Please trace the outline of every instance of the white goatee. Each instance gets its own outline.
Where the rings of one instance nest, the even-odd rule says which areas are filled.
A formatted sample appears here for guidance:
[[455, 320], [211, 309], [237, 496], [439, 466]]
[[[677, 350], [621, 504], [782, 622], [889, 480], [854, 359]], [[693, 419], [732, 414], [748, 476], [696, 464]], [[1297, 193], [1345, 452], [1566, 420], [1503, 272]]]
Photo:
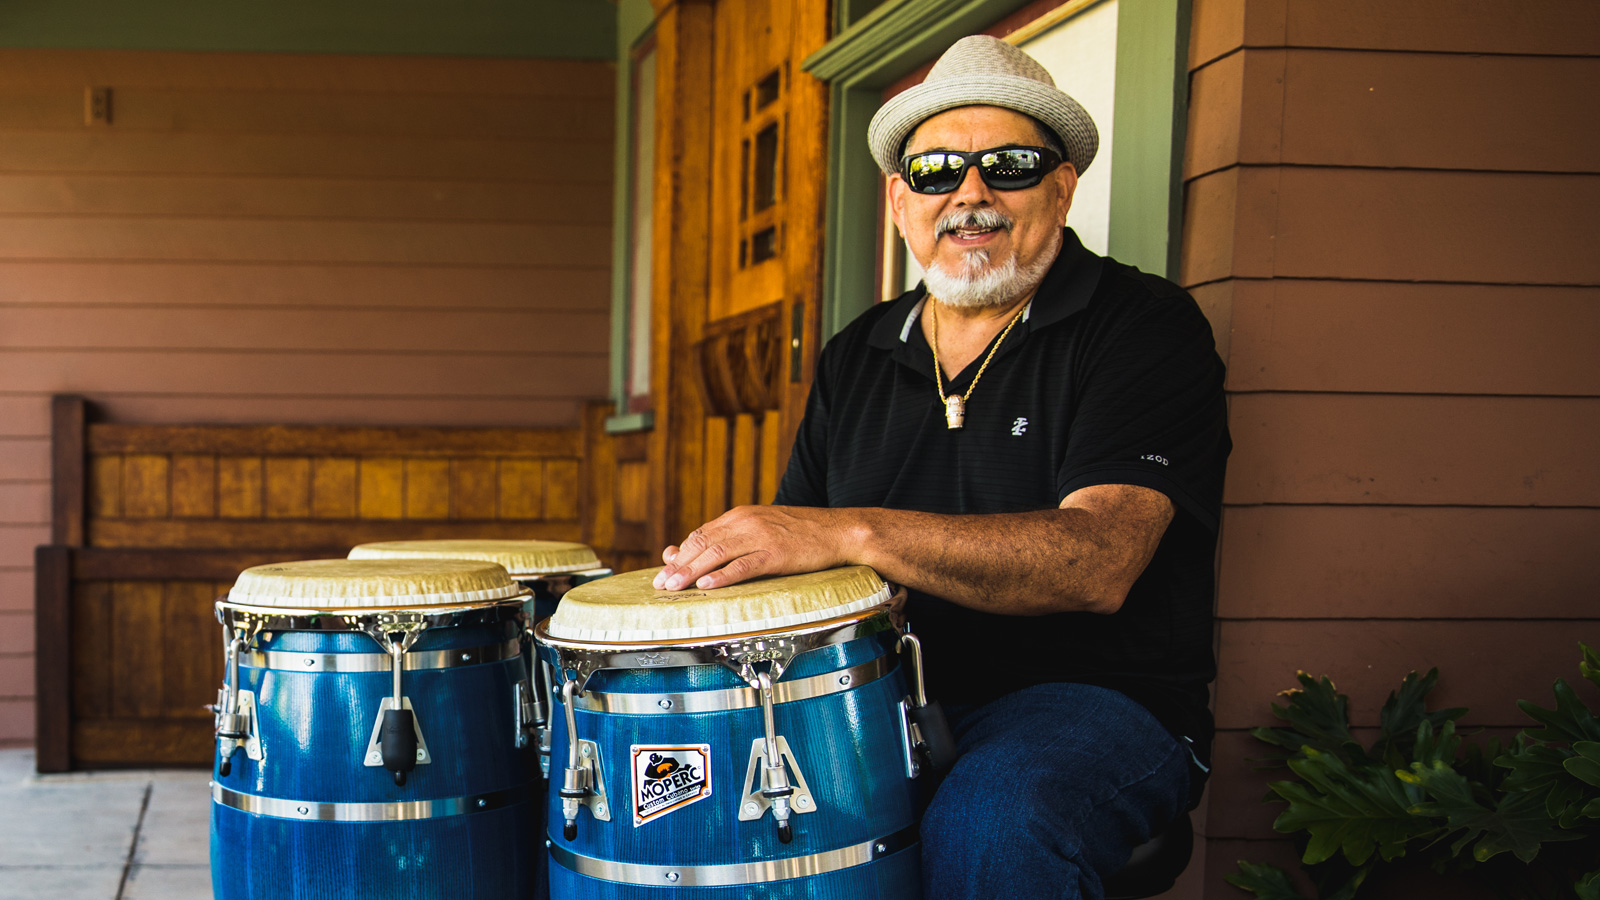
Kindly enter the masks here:
[[[925, 269], [924, 276], [929, 294], [950, 307], [971, 309], [1003, 306], [1032, 290], [1042, 281], [1060, 250], [1061, 233], [1054, 230], [1051, 245], [1036, 261], [1025, 268], [1020, 268], [1014, 253], [1001, 263], [991, 266], [989, 250], [977, 248], [964, 252], [961, 261], [961, 271], [951, 273], [934, 262]], [[977, 209], [953, 213], [941, 219], [936, 225], [936, 237], [963, 228], [1012, 228], [1013, 220], [991, 209]]]

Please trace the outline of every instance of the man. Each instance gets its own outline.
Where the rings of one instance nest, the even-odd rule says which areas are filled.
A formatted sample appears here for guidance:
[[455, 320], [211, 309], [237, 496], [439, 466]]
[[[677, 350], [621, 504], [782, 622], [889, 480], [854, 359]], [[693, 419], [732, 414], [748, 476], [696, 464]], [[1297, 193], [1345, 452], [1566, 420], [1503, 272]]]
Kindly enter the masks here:
[[888, 208], [926, 275], [925, 288], [872, 308], [827, 344], [776, 505], [731, 510], [665, 551], [658, 589], [715, 588], [753, 577], [864, 563], [911, 591], [908, 615], [927, 649], [929, 689], [949, 710], [961, 755], [933, 800], [922, 825], [924, 886], [929, 897], [1097, 897], [1134, 848], [1175, 820], [1197, 795], [1211, 736], [1206, 684], [1215, 676], [1211, 648], [1212, 564], [1228, 440], [1220, 363], [1207, 322], [1190, 297], [1168, 282], [1088, 252], [1064, 225], [1078, 179], [1098, 148], [1094, 123], [1035, 60], [1003, 41], [979, 36], [956, 42], [921, 84], [891, 99], [872, 121], [868, 143], [888, 178]]

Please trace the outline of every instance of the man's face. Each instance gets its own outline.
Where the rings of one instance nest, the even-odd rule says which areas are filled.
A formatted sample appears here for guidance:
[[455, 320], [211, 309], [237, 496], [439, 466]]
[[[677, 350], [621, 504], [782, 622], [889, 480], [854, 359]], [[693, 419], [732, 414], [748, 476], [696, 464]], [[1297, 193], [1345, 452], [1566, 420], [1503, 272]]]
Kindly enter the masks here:
[[[1032, 188], [1010, 191], [991, 189], [973, 166], [953, 193], [933, 195], [914, 193], [899, 174], [888, 179], [888, 199], [892, 217], [924, 271], [936, 265], [943, 273], [977, 278], [1013, 263], [1019, 271], [1030, 271], [1047, 255], [1053, 258], [1077, 182], [1076, 174], [1070, 163], [1063, 163]], [[1037, 124], [1022, 114], [997, 107], [977, 106], [948, 110], [922, 122], [906, 144], [905, 155], [934, 150], [976, 151], [1009, 145], [1038, 146], [1042, 144]], [[1000, 214], [994, 219], [1007, 225], [950, 228], [951, 222], [960, 222], [973, 212]]]

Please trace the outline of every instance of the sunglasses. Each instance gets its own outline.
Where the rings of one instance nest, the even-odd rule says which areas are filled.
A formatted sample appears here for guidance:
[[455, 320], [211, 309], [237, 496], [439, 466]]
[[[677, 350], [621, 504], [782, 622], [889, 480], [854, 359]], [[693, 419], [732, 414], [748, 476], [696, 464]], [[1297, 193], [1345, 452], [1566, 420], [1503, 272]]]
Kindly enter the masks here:
[[1063, 162], [1060, 156], [1049, 148], [1013, 145], [968, 152], [945, 150], [932, 150], [902, 158], [900, 174], [912, 191], [923, 194], [943, 194], [955, 191], [963, 181], [970, 165], [976, 166], [985, 184], [993, 189], [1010, 191], [1034, 187]]

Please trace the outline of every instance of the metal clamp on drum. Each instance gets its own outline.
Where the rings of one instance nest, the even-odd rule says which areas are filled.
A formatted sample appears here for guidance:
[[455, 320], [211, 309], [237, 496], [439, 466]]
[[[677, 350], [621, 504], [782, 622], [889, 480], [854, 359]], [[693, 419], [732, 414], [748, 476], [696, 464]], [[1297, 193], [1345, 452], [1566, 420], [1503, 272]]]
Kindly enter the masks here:
[[[741, 822], [758, 819], [770, 808], [773, 813], [781, 843], [788, 844], [793, 840], [791, 813], [809, 813], [817, 811], [817, 805], [796, 759], [785, 737], [776, 734], [773, 706], [773, 684], [767, 672], [760, 672], [757, 677], [763, 715], [764, 735], [753, 740], [738, 817]], [[793, 771], [797, 787], [789, 784], [788, 770]]]
[[249, 639], [246, 629], [240, 628], [226, 643], [225, 651], [227, 675], [223, 686], [219, 691], [218, 702], [211, 708], [215, 715], [215, 728], [220, 760], [219, 773], [225, 776], [231, 773], [233, 755], [242, 747], [249, 758], [258, 761], [262, 759], [260, 744], [255, 725], [256, 720], [255, 699], [253, 691], [239, 689], [239, 660]]
[[576, 838], [578, 810], [582, 806], [587, 806], [594, 818], [600, 821], [610, 821], [611, 817], [606, 795], [598, 745], [594, 742], [579, 739], [577, 735], [575, 709], [577, 686], [576, 681], [568, 680], [563, 685], [562, 691], [569, 746], [568, 765], [565, 769], [562, 786], [557, 792], [561, 798], [564, 821], [563, 834], [568, 841]]
[[393, 695], [382, 700], [363, 762], [368, 767], [381, 766], [391, 773], [395, 784], [402, 787], [406, 784], [407, 774], [418, 765], [432, 763], [411, 700], [402, 692], [402, 676], [405, 654], [428, 626], [423, 617], [400, 614], [385, 614], [365, 626], [365, 631], [387, 651], [392, 661]]
[[910, 659], [915, 671], [911, 684], [913, 693], [901, 701], [902, 735], [908, 778], [920, 776], [923, 760], [936, 772], [946, 771], [954, 762], [956, 755], [955, 742], [940, 704], [928, 700], [925, 687], [924, 670], [920, 640], [908, 631], [901, 635], [900, 649]]

